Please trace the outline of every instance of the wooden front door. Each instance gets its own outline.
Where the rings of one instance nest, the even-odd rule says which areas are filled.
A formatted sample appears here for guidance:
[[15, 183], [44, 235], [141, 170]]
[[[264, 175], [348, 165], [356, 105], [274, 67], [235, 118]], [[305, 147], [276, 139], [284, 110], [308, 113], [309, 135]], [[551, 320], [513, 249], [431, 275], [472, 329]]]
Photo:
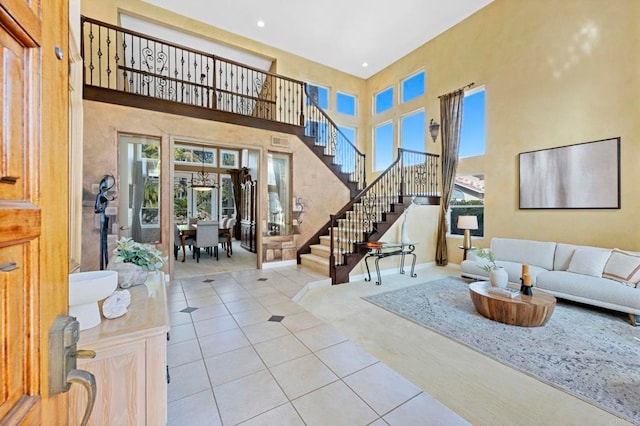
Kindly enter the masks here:
[[67, 424], [67, 394], [48, 395], [48, 332], [56, 316], [67, 313], [68, 235], [68, 6], [67, 0], [0, 0], [0, 44], [2, 48], [0, 66], [2, 123], [0, 127], [0, 424]]

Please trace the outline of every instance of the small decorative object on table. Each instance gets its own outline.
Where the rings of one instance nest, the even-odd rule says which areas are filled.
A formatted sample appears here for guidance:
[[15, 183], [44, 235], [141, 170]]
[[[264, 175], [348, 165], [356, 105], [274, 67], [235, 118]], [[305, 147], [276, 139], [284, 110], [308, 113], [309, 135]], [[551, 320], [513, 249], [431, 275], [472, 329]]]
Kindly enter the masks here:
[[529, 265], [525, 264], [522, 265], [521, 282], [521, 287], [520, 292], [524, 294], [524, 295], [528, 295], [530, 296], [533, 294], [532, 289], [531, 281], [531, 277], [529, 273]]
[[108, 269], [114, 270], [118, 271], [118, 283], [121, 288], [128, 288], [132, 286], [144, 284], [149, 271], [154, 271], [159, 269], [166, 263], [167, 258], [162, 256], [162, 253], [153, 246], [144, 244], [138, 243], [127, 237], [122, 237], [117, 243], [116, 249], [112, 252], [116, 255], [109, 264]]
[[131, 298], [130, 292], [127, 290], [117, 290], [103, 302], [102, 309], [103, 315], [108, 319], [114, 319], [119, 317], [127, 313]]
[[520, 295], [520, 291], [519, 291], [515, 289], [496, 287], [488, 287], [487, 289], [488, 293], [495, 294], [510, 298], [514, 298]]
[[499, 266], [495, 263], [495, 259], [493, 253], [480, 248], [475, 250], [475, 254], [479, 257], [488, 260], [488, 264], [479, 265], [479, 267], [486, 271], [490, 273], [490, 282], [492, 286], [497, 287], [506, 288], [508, 283], [508, 275], [503, 267]]

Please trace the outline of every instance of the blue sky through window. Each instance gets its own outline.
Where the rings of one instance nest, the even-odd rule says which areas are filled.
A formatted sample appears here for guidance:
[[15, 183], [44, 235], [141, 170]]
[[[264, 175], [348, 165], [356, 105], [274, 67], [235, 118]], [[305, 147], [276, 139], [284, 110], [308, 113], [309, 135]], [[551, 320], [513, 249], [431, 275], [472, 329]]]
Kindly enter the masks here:
[[[313, 97], [316, 102], [320, 107], [324, 109], [328, 109], [329, 105], [329, 90], [326, 88], [320, 86], [316, 86], [308, 83], [308, 94]], [[307, 99], [307, 104], [311, 103]]]
[[375, 96], [375, 114], [379, 114], [392, 108], [393, 106], [393, 86], [387, 89], [377, 93]]
[[485, 154], [485, 90], [483, 89], [464, 97], [463, 110], [463, 117], [460, 140], [459, 157], [465, 157], [476, 156]]
[[383, 171], [393, 162], [393, 123], [389, 122], [384, 124], [380, 125], [375, 128], [375, 132], [374, 139], [375, 143], [374, 166], [374, 171]]
[[401, 117], [401, 148], [422, 152], [425, 152], [425, 111], [417, 111], [417, 112]]
[[348, 115], [352, 116], [356, 116], [356, 100], [355, 96], [342, 93], [338, 92], [336, 99], [337, 108], [337, 112]]
[[413, 99], [423, 95], [425, 92], [425, 75], [424, 71], [422, 71], [402, 81], [402, 103], [407, 102]]

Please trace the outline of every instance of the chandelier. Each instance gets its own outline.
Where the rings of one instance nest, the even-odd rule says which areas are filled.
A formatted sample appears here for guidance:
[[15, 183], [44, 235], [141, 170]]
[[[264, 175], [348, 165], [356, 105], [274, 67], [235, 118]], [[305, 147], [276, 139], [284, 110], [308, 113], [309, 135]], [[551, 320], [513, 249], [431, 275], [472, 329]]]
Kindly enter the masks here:
[[218, 186], [214, 179], [209, 177], [209, 173], [205, 172], [205, 151], [203, 145], [202, 150], [201, 158], [202, 162], [202, 168], [194, 177], [192, 174], [191, 185], [191, 189], [198, 191], [210, 191], [218, 187]]

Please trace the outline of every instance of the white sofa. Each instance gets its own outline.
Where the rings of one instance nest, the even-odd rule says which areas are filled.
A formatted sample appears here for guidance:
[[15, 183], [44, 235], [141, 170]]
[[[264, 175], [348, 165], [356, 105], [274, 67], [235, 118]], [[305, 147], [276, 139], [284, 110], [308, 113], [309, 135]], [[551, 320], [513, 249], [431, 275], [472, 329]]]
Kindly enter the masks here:
[[[540, 288], [560, 298], [628, 313], [632, 325], [636, 326], [636, 315], [640, 315], [640, 288], [634, 288], [640, 280], [640, 253], [627, 252], [617, 249], [610, 249], [551, 242], [501, 238], [492, 238], [490, 248], [498, 266], [504, 267], [509, 277], [509, 282], [520, 283], [522, 264], [529, 264], [529, 271], [534, 288]], [[488, 278], [489, 273], [479, 267], [489, 261], [471, 251], [461, 265], [462, 277], [484, 280]]]

